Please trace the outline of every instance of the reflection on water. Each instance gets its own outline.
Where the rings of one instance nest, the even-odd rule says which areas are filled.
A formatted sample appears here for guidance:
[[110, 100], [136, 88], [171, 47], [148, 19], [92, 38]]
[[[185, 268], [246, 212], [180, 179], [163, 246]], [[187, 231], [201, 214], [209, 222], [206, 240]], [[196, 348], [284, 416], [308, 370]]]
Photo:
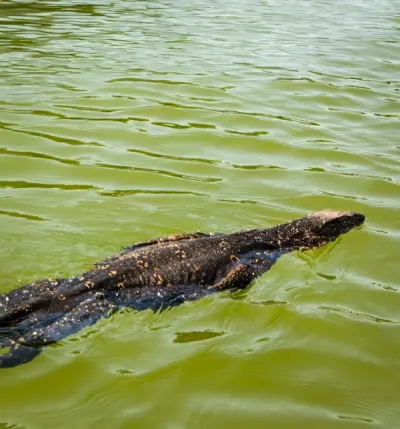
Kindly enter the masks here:
[[320, 250], [285, 257], [266, 275], [245, 291], [207, 298], [160, 314], [123, 312], [47, 350], [32, 363], [1, 373], [0, 428], [120, 427], [295, 428], [396, 428], [399, 422], [399, 284], [398, 280], [400, 148], [399, 131], [399, 31], [398, 2], [391, 0], [376, 2], [353, 1], [279, 2], [272, 0], [184, 2], [108, 0], [78, 1], [42, 1], [8, 0], [0, 2], [0, 146], [1, 292], [40, 277], [73, 275], [133, 242], [177, 232], [202, 231], [227, 232], [276, 224], [324, 208], [360, 211], [368, 217], [365, 226]]
[[206, 331], [200, 332], [180, 332], [176, 333], [176, 337], [174, 340], [175, 343], [186, 343], [198, 341], [201, 341], [213, 338], [220, 336], [224, 334], [223, 332], [214, 332], [207, 330]]

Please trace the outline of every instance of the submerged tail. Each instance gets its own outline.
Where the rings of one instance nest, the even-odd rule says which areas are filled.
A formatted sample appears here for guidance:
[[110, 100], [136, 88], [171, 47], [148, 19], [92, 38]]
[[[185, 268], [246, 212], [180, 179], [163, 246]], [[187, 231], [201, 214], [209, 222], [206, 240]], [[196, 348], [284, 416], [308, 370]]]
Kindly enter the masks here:
[[23, 345], [19, 343], [7, 339], [0, 341], [0, 368], [11, 368], [30, 361], [36, 357], [41, 351], [41, 349]]

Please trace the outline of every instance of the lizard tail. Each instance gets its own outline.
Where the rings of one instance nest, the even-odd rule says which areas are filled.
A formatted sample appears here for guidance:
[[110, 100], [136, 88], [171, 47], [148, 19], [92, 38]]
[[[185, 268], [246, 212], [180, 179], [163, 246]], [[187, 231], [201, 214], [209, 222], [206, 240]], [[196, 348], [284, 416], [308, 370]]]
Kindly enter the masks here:
[[14, 343], [9, 340], [0, 341], [0, 368], [11, 368], [30, 361], [36, 357], [41, 351], [41, 349], [23, 345], [18, 343]]

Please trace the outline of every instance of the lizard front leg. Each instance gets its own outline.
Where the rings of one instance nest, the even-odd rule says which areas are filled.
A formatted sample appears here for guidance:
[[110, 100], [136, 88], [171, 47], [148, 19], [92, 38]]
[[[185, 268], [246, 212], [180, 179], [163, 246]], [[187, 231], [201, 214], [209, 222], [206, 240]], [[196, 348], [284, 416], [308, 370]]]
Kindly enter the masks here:
[[269, 270], [272, 265], [271, 261], [267, 259], [252, 259], [245, 262], [239, 262], [234, 265], [227, 273], [224, 278], [219, 281], [213, 285], [208, 288], [211, 289], [222, 290], [229, 289], [235, 289], [244, 288], [250, 284], [253, 280]]

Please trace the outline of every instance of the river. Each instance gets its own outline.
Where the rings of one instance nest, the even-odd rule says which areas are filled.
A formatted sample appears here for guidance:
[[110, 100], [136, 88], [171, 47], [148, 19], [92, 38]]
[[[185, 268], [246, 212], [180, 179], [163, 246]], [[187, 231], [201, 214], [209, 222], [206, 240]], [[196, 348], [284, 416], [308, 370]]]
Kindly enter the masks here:
[[52, 346], [28, 364], [0, 372], [0, 429], [156, 428], [395, 429], [400, 427], [400, 295], [399, 268], [400, 238], [400, 28], [399, 1], [326, 0], [304, 1], [285, 0], [179, 1], [79, 0], [1, 1], [0, 6], [0, 292], [4, 292], [38, 278], [75, 275], [128, 244], [177, 232], [205, 231], [233, 232], [242, 229], [267, 227], [326, 208], [359, 211], [366, 215], [366, 224], [319, 250], [290, 254], [280, 259], [273, 269], [240, 294], [211, 296], [161, 313], [123, 311]]

